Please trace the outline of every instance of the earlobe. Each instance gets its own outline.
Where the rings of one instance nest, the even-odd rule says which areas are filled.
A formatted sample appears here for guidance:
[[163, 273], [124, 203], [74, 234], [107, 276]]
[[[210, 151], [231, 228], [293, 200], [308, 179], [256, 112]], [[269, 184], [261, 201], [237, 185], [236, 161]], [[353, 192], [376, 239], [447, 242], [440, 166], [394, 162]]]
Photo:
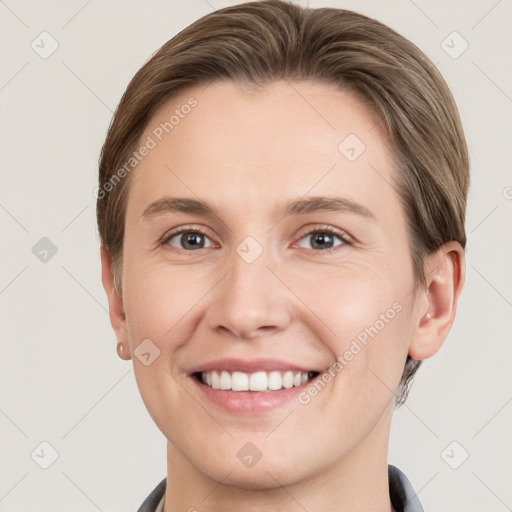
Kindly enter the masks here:
[[409, 355], [416, 360], [421, 360], [431, 357], [441, 348], [454, 322], [458, 301], [465, 277], [464, 251], [458, 242], [449, 242], [441, 247], [433, 254], [428, 257], [425, 264], [426, 288], [418, 292], [414, 322], [415, 324], [413, 335], [409, 349]]
[[125, 350], [125, 348], [123, 344], [122, 343], [118, 343], [117, 346], [117, 352], [119, 357], [124, 360], [129, 360], [132, 358], [131, 357], [128, 350]]
[[[113, 329], [116, 334], [117, 342], [125, 349], [129, 346], [128, 333], [126, 323], [126, 318], [123, 305], [123, 301], [121, 296], [116, 289], [114, 283], [112, 269], [112, 262], [110, 252], [103, 244], [100, 249], [101, 253], [102, 277], [102, 282], [108, 299], [110, 320]], [[124, 350], [122, 359], [131, 359], [129, 353], [124, 354], [129, 350]]]

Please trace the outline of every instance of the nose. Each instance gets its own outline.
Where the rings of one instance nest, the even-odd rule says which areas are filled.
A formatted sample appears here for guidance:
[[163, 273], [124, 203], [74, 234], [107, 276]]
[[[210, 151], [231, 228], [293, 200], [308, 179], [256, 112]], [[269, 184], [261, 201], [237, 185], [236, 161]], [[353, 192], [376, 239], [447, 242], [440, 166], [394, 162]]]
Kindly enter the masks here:
[[228, 332], [237, 337], [244, 339], [250, 339], [263, 335], [273, 334], [283, 330], [290, 324], [292, 316], [292, 299], [289, 291], [283, 283], [268, 266], [269, 261], [264, 257], [265, 253], [252, 263], [248, 263], [234, 251], [231, 258], [232, 268], [212, 292], [210, 305], [207, 314], [209, 327], [218, 332]]

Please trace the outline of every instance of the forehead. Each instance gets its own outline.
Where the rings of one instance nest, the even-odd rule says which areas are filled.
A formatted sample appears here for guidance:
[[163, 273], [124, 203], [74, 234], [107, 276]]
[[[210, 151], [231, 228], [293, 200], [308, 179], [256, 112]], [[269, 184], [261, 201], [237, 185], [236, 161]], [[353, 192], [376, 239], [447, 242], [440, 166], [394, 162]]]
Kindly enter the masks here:
[[335, 192], [349, 197], [364, 196], [367, 202], [381, 201], [387, 197], [396, 201], [396, 194], [392, 187], [393, 162], [390, 146], [375, 113], [354, 94], [331, 85], [313, 81], [292, 82], [283, 80], [269, 84], [262, 88], [248, 88], [238, 83], [221, 81], [188, 89], [163, 105], [150, 121], [139, 144], [150, 142], [152, 147], [136, 166], [130, 187], [128, 211], [135, 208], [140, 215], [146, 205], [163, 194], [197, 196], [214, 201], [227, 208], [230, 204], [262, 206], [262, 197], [270, 206], [286, 196], [322, 195]]

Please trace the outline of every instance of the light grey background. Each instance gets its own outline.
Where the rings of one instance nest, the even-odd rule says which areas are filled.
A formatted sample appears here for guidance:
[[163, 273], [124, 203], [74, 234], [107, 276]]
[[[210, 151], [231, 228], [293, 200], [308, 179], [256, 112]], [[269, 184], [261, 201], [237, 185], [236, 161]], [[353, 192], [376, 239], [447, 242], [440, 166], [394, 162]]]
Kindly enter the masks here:
[[[132, 75], [159, 46], [200, 16], [235, 2], [207, 0], [180, 1], [34, 1], [0, 0], [1, 74], [0, 80], [1, 158], [0, 209], [1, 236], [0, 291], [1, 311], [0, 402], [0, 510], [5, 512], [114, 511], [134, 510], [166, 473], [165, 439], [149, 417], [138, 392], [130, 362], [118, 360], [100, 277], [99, 240], [95, 227], [95, 189], [98, 156], [112, 113]], [[464, 123], [472, 158], [472, 183], [468, 214], [468, 274], [455, 325], [444, 348], [420, 369], [407, 405], [396, 412], [391, 437], [389, 460], [407, 473], [427, 511], [512, 511], [512, 446], [511, 325], [512, 299], [511, 270], [512, 155], [512, 71], [510, 66], [512, 2], [508, 0], [450, 1], [442, 0], [348, 1], [309, 1], [311, 7], [328, 6], [350, 8], [380, 19], [416, 43], [438, 66], [454, 92]], [[32, 251], [42, 237], [49, 238], [59, 251], [43, 263]], [[51, 449], [39, 443], [48, 442], [60, 455], [47, 470], [39, 466], [51, 462]], [[58, 49], [44, 60], [39, 54], [51, 50], [52, 38], [58, 42]], [[470, 47], [456, 59], [465, 42], [452, 32], [457, 31]]]

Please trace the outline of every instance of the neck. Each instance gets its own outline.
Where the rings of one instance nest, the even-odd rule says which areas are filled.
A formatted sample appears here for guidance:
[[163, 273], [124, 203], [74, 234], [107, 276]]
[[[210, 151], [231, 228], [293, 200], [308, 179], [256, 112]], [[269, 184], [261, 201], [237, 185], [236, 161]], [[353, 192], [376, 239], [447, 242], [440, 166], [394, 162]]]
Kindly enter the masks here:
[[228, 471], [217, 480], [206, 475], [188, 460], [172, 443], [168, 442], [168, 473], [164, 512], [190, 511], [231, 512], [242, 510], [249, 512], [269, 512], [278, 509], [282, 512], [302, 512], [306, 510], [321, 510], [329, 512], [394, 512], [389, 497], [388, 467], [387, 458], [391, 414], [385, 414], [369, 435], [358, 445], [335, 464], [326, 468], [322, 471], [290, 485], [282, 486], [275, 480], [275, 485], [262, 489], [253, 489], [236, 485], [236, 480], [227, 481], [232, 475]]

